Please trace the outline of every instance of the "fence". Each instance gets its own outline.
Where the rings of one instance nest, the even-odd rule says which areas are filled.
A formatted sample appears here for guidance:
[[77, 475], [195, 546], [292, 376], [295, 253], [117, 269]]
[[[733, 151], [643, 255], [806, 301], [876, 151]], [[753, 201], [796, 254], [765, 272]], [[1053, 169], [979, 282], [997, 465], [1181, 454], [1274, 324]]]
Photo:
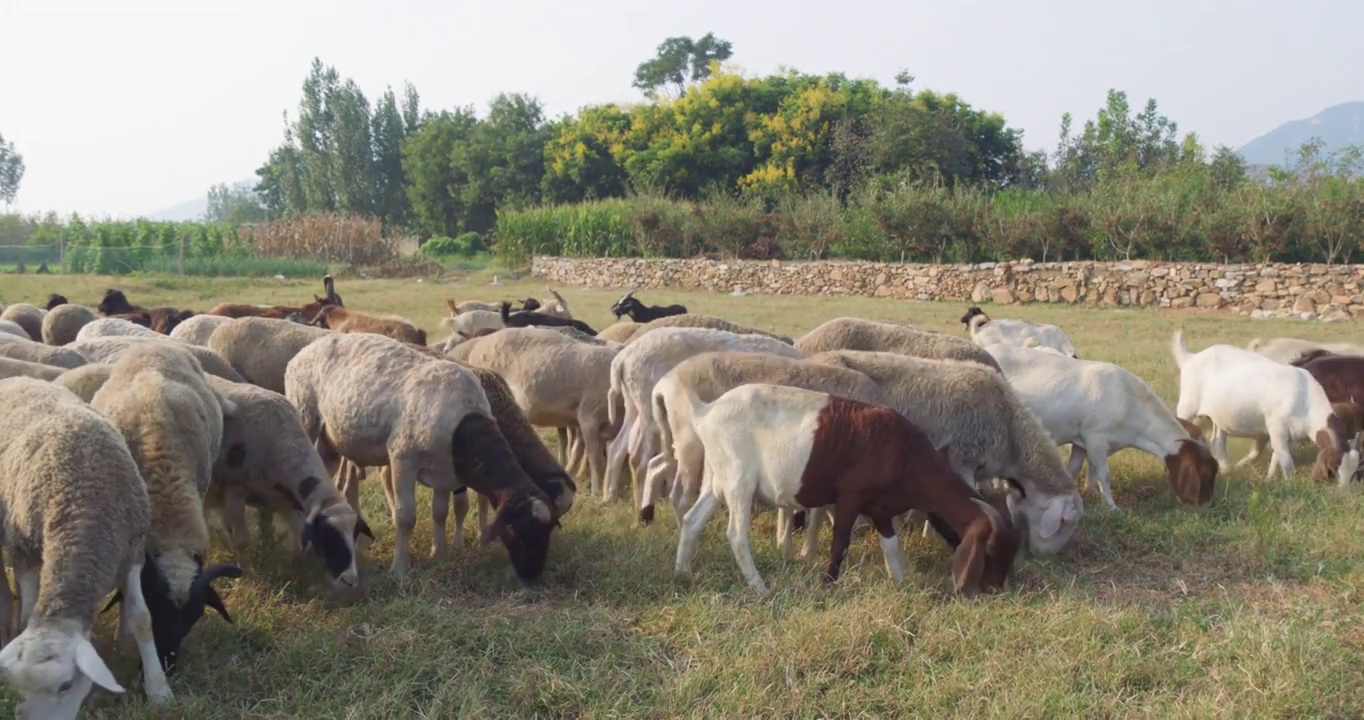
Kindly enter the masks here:
[[58, 243], [50, 245], [0, 245], [0, 267], [18, 269], [21, 265], [26, 272], [32, 272], [45, 263], [53, 270], [62, 265], [62, 248]]
[[305, 259], [262, 256], [258, 254], [226, 251], [210, 254], [198, 254], [184, 236], [165, 245], [123, 247], [102, 245], [0, 245], [0, 273], [34, 273], [45, 263], [50, 271], [78, 274], [126, 275], [137, 273], [147, 273], [210, 277], [260, 277], [280, 275], [287, 277], [317, 277], [328, 271], [326, 262], [320, 259]]

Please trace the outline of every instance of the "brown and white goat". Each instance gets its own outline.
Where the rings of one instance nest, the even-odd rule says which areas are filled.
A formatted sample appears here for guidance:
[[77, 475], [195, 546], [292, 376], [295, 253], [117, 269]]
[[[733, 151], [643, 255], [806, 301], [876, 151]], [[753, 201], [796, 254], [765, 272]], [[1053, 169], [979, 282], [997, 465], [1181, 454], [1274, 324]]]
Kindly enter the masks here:
[[1005, 587], [1019, 544], [1019, 535], [1008, 519], [962, 481], [921, 430], [895, 410], [798, 388], [752, 383], [730, 390], [708, 406], [694, 396], [690, 397], [696, 432], [705, 448], [705, 473], [701, 496], [682, 521], [675, 571], [688, 572], [702, 527], [722, 495], [729, 510], [728, 537], [740, 568], [752, 588], [764, 595], [768, 591], [753, 561], [747, 540], [754, 502], [788, 511], [833, 506], [834, 534], [825, 582], [836, 581], [857, 517], [866, 516], [877, 530], [889, 572], [896, 582], [904, 580], [903, 563], [894, 518], [914, 508], [927, 514], [935, 525], [949, 529], [959, 540], [951, 567], [956, 590], [968, 596]]
[[1364, 423], [1364, 356], [1336, 353], [1323, 349], [1316, 349], [1304, 353], [1289, 364], [1306, 369], [1324, 389], [1335, 413], [1346, 425], [1345, 435], [1358, 447], [1358, 435]]

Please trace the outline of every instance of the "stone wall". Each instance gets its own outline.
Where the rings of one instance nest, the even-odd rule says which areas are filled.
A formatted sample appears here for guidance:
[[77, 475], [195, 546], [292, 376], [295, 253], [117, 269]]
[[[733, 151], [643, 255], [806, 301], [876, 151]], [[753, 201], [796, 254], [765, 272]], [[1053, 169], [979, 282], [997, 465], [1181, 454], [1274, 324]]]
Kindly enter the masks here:
[[1147, 261], [1038, 263], [1030, 261], [968, 265], [934, 265], [858, 262], [720, 261], [701, 259], [587, 259], [535, 257], [531, 273], [554, 283], [601, 288], [622, 288], [637, 283], [643, 288], [672, 287], [723, 292], [793, 295], [856, 295], [891, 298], [1004, 304], [1042, 302], [1103, 306], [1128, 305], [1179, 309], [1193, 307], [1222, 310], [1257, 317], [1295, 317], [1336, 321], [1364, 315], [1364, 265], [1245, 264], [1237, 265]]

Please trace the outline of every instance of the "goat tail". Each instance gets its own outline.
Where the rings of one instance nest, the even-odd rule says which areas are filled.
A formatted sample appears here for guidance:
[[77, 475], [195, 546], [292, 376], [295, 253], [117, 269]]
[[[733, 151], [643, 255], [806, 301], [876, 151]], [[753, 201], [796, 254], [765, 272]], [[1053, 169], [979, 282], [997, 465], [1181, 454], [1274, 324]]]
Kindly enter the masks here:
[[1172, 335], [1171, 344], [1172, 353], [1178, 367], [1183, 367], [1192, 355], [1185, 346], [1183, 340], [1183, 328], [1181, 326], [1176, 328]]

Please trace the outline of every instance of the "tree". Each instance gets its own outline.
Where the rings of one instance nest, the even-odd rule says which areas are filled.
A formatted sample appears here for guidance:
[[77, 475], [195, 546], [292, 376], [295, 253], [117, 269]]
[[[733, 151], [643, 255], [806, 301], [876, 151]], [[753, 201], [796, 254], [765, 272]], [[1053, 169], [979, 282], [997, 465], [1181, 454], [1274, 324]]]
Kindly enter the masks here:
[[426, 118], [417, 132], [403, 141], [402, 148], [402, 165], [406, 180], [405, 193], [412, 209], [414, 226], [428, 235], [453, 237], [459, 234], [464, 213], [460, 189], [468, 180], [454, 164], [455, 148], [465, 142], [478, 122], [471, 108], [457, 108], [451, 111], [441, 112]]
[[1240, 186], [1246, 179], [1246, 165], [1244, 159], [1233, 149], [1224, 145], [1215, 148], [1208, 170], [1215, 186], [1221, 190], [1233, 190]]
[[25, 166], [22, 155], [18, 153], [12, 141], [6, 142], [0, 134], [0, 200], [4, 200], [6, 208], [14, 202], [25, 171]]
[[220, 183], [209, 188], [205, 221], [212, 223], [223, 223], [234, 226], [254, 222], [260, 222], [267, 219], [267, 211], [249, 182], [243, 182], [230, 186]]
[[640, 64], [636, 70], [633, 86], [652, 97], [668, 85], [676, 88], [676, 97], [681, 97], [684, 93], [687, 82], [699, 82], [711, 76], [713, 63], [723, 62], [732, 56], [732, 43], [716, 37], [713, 33], [708, 33], [697, 41], [685, 36], [668, 37], [657, 47], [655, 57]]

